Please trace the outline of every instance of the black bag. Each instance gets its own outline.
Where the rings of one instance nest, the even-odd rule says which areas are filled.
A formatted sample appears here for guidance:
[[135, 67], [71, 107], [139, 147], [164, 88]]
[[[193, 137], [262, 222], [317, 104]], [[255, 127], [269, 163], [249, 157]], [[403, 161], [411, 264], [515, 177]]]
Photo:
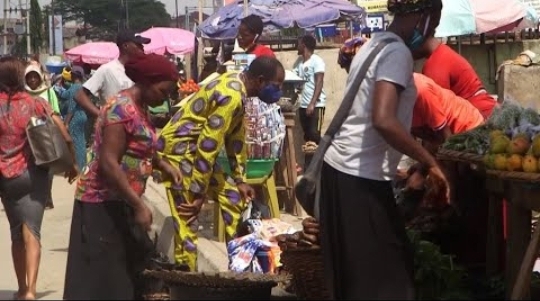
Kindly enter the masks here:
[[341, 127], [349, 115], [353, 103], [362, 82], [365, 77], [368, 70], [376, 56], [389, 44], [398, 41], [395, 39], [389, 38], [380, 42], [370, 53], [355, 76], [352, 83], [351, 88], [347, 91], [337, 112], [323, 137], [321, 138], [316, 151], [312, 158], [308, 168], [305, 173], [295, 186], [296, 197], [306, 212], [310, 215], [318, 219], [319, 217], [318, 207], [320, 195], [320, 182], [321, 172], [324, 160], [324, 156], [331, 143], [334, 136]]

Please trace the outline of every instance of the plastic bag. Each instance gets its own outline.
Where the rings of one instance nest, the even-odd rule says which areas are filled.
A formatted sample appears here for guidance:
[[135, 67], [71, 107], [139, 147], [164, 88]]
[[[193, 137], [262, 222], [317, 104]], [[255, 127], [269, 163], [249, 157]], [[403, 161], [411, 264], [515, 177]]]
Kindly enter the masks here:
[[263, 219], [270, 219], [271, 217], [270, 208], [265, 204], [257, 200], [252, 200], [248, 205], [242, 214], [242, 218], [237, 230], [237, 237], [240, 237], [257, 232], [259, 232], [262, 226], [261, 221]]

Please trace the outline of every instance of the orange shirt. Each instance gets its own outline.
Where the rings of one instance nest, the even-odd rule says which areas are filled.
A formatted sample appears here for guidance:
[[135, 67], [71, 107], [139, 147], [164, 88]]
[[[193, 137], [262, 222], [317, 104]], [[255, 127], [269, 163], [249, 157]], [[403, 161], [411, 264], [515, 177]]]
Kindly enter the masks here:
[[442, 88], [451, 90], [457, 95], [462, 98], [469, 99], [475, 95], [479, 90], [484, 89], [482, 82], [472, 66], [467, 60], [448, 46], [444, 44], [440, 44], [425, 62], [423, 68], [422, 73], [432, 79]]
[[446, 126], [448, 126], [453, 135], [459, 133], [475, 128], [483, 123], [484, 119], [480, 112], [467, 100], [458, 96], [451, 91], [443, 88], [438, 85], [431, 79], [419, 73], [414, 73], [414, 79], [417, 90], [417, 99], [414, 107], [413, 114], [412, 128], [428, 128], [433, 131], [437, 131], [441, 130]]

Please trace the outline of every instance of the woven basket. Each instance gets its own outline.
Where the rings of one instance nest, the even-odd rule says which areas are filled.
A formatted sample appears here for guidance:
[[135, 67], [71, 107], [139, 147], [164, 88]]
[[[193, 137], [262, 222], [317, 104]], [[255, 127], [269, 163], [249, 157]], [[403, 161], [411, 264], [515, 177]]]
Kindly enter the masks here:
[[490, 170], [486, 170], [486, 174], [491, 177], [494, 177], [503, 180], [517, 181], [524, 182], [536, 183], [540, 183], [540, 173], [536, 173], [514, 172], [506, 171]]
[[324, 279], [324, 269], [321, 249], [318, 247], [308, 248], [288, 249], [282, 252], [280, 256], [281, 261], [285, 269], [292, 274], [292, 282], [298, 299], [311, 300], [330, 300], [330, 294], [326, 286]]
[[272, 288], [282, 281], [286, 281], [287, 277], [276, 275], [257, 274], [247, 273], [222, 273], [210, 274], [189, 272], [173, 271], [146, 271], [145, 274], [149, 276], [164, 280], [170, 288], [170, 300], [269, 300], [271, 296], [271, 292]]
[[149, 294], [143, 295], [143, 299], [146, 300], [152, 300], [157, 301], [164, 300], [162, 301], [169, 300], [170, 300], [170, 295], [167, 293], [155, 293], [153, 294]]
[[483, 158], [481, 155], [470, 153], [461, 152], [449, 150], [440, 149], [437, 154], [437, 159], [444, 161], [448, 161], [461, 162], [468, 163], [479, 164], [483, 165]]

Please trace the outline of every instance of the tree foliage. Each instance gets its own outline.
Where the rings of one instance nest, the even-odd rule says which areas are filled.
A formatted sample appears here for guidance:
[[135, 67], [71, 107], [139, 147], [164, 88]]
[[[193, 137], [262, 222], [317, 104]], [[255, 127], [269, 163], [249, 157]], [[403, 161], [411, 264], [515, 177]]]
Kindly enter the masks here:
[[[142, 31], [154, 26], [169, 26], [170, 22], [170, 16], [167, 12], [164, 4], [157, 0], [55, 0], [55, 5], [54, 9], [56, 14], [62, 14], [64, 21], [75, 21], [82, 22], [86, 31], [84, 35], [96, 35], [101, 37], [112, 36], [117, 32], [119, 28], [122, 28], [127, 15], [129, 28], [138, 31]], [[125, 8], [121, 5], [127, 1], [127, 14]], [[50, 6], [46, 9], [50, 10]]]
[[40, 50], [44, 43], [45, 36], [44, 32], [44, 28], [43, 15], [41, 10], [41, 6], [39, 5], [38, 0], [31, 0], [30, 5], [30, 40], [33, 52], [38, 54]]

